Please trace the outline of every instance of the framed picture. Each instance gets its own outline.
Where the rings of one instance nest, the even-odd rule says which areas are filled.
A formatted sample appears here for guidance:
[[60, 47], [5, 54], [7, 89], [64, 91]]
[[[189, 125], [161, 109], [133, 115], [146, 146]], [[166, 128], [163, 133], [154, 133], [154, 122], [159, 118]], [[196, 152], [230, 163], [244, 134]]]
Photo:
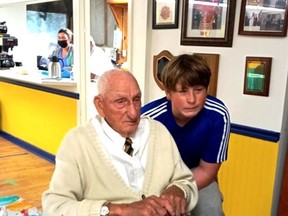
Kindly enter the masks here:
[[[163, 89], [164, 91], [164, 86], [162, 82], [161, 81], [161, 73], [166, 64], [175, 57], [167, 50], [163, 50], [158, 54], [153, 56], [153, 76], [156, 83], [162, 91]], [[216, 97], [217, 87], [218, 74], [219, 60], [219, 54], [197, 53], [198, 54], [205, 58], [210, 68], [211, 72], [210, 82], [208, 90], [208, 94]]]
[[235, 13], [236, 4], [236, 0], [183, 0], [182, 20], [181, 37], [181, 45], [211, 46], [232, 47]]
[[241, 35], [267, 36], [271, 36], [286, 37], [287, 33], [287, 0], [242, 0], [241, 8], [239, 25], [238, 34]]
[[264, 96], [268, 96], [269, 94], [270, 76], [271, 70], [272, 58], [270, 57], [246, 57], [245, 73], [244, 82], [244, 88], [243, 93], [246, 94]]
[[155, 29], [169, 29], [178, 28], [178, 22], [179, 14], [178, 16], [179, 6], [179, 0], [153, 0], [153, 9], [152, 24], [152, 28]]

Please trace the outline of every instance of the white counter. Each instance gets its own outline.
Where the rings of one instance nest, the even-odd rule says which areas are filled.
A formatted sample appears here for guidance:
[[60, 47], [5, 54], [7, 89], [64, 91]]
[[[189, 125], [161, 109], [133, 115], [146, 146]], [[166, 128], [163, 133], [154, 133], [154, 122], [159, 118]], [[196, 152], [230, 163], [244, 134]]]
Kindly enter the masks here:
[[10, 69], [0, 70], [0, 77], [12, 79], [16, 81], [19, 81], [38, 85], [68, 91], [72, 92], [77, 93], [77, 84], [75, 80], [70, 80], [70, 78], [53, 79], [49, 79], [48, 76], [42, 74], [41, 71], [35, 70], [33, 72], [29, 71], [19, 68], [12, 68]]

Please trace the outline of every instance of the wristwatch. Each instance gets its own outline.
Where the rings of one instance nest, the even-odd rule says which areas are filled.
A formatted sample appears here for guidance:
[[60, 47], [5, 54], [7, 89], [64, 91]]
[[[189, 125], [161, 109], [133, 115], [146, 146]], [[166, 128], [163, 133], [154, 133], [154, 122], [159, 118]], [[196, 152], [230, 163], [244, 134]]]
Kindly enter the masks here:
[[104, 203], [101, 208], [100, 211], [100, 216], [108, 216], [109, 214], [109, 206], [108, 208], [109, 203]]

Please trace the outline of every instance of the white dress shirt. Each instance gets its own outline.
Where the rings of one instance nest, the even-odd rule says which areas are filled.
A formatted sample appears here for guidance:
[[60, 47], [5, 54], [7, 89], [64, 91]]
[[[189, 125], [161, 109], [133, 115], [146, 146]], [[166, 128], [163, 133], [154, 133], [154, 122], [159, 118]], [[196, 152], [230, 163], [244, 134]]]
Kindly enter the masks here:
[[137, 130], [134, 135], [130, 137], [132, 140], [133, 154], [133, 158], [124, 151], [124, 144], [126, 139], [108, 125], [104, 118], [103, 118], [98, 115], [97, 117], [92, 119], [92, 123], [96, 131], [100, 136], [101, 141], [108, 154], [111, 158], [113, 164], [118, 171], [121, 176], [126, 183], [137, 191], [140, 191], [142, 188], [144, 177], [146, 163], [147, 159], [147, 155], [149, 128], [149, 122], [145, 119], [141, 119]]

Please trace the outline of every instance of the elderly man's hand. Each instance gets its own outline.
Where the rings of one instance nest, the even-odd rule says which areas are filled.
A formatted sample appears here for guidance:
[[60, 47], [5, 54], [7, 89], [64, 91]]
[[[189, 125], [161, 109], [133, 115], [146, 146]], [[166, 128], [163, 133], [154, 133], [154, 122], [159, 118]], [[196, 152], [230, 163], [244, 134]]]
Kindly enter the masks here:
[[168, 216], [169, 214], [167, 210], [162, 205], [162, 199], [156, 196], [150, 196], [142, 200], [128, 204], [115, 204], [111, 203], [109, 206], [110, 209], [109, 216], [120, 215], [128, 215], [147, 216]]
[[186, 211], [186, 201], [184, 192], [178, 187], [173, 185], [168, 188], [161, 193], [160, 197], [154, 196], [150, 196], [142, 200], [128, 204], [115, 204], [111, 203], [109, 207], [110, 211], [109, 216], [120, 215], [155, 216], [180, 216], [185, 215]]
[[186, 205], [187, 205], [184, 192], [178, 187], [174, 185], [172, 186], [171, 186], [164, 191], [162, 193], [160, 197], [161, 199], [161, 205], [164, 206], [167, 211], [168, 211], [168, 215], [173, 216], [180, 216], [185, 214], [186, 212]]

